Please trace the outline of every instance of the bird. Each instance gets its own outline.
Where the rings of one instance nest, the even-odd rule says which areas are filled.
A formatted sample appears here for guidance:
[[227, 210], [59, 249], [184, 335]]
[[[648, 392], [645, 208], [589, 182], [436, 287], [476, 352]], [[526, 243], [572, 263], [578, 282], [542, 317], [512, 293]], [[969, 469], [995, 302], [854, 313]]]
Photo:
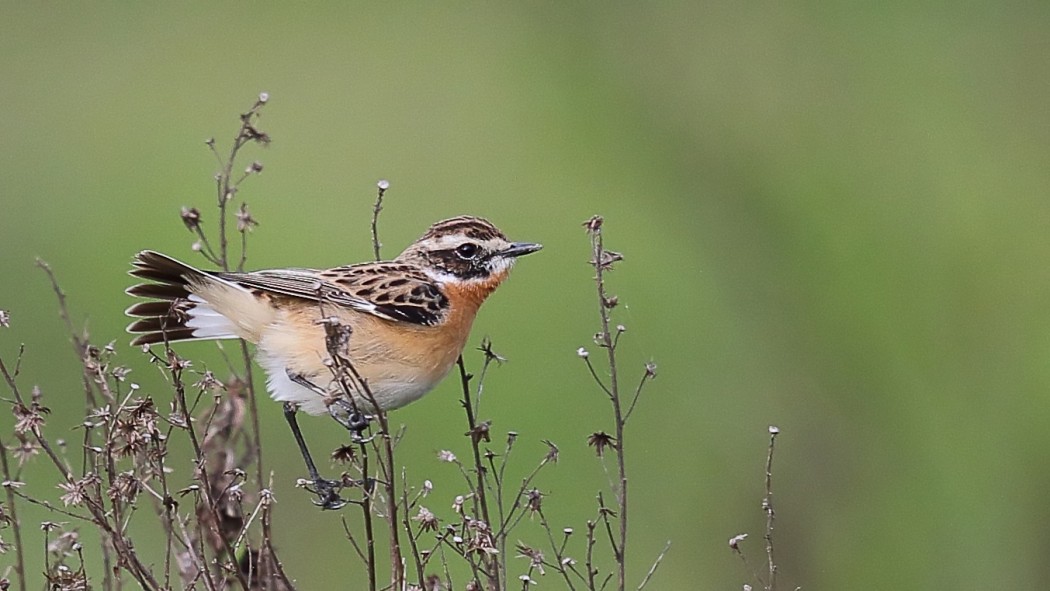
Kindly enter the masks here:
[[[291, 268], [236, 272], [202, 270], [155, 251], [143, 250], [134, 257], [130, 275], [146, 281], [127, 288], [126, 294], [148, 300], [135, 303], [124, 312], [135, 320], [126, 329], [135, 336], [132, 345], [172, 344], [179, 341], [241, 339], [256, 345], [256, 360], [266, 373], [269, 396], [285, 404], [285, 412], [315, 481], [319, 481], [295, 421], [294, 412], [337, 417], [335, 403], [350, 404], [357, 416], [342, 423], [359, 432], [363, 412], [395, 410], [421, 398], [444, 378], [463, 351], [481, 304], [504, 282], [518, 258], [542, 249], [542, 244], [511, 241], [488, 220], [468, 215], [437, 221], [393, 260], [360, 263], [326, 269]], [[353, 388], [350, 401], [340, 399], [324, 323], [333, 321], [350, 329], [345, 348], [347, 360], [369, 392]]]

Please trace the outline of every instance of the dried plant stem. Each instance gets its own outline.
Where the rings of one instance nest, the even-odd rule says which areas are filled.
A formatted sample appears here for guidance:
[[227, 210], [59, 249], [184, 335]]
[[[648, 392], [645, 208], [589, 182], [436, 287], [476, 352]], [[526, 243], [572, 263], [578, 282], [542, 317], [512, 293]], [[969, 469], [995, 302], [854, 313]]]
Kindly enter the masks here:
[[424, 579], [424, 562], [422, 561], [417, 542], [417, 536], [413, 534], [410, 515], [410, 505], [408, 499], [408, 484], [406, 471], [402, 468], [402, 492], [401, 496], [402, 508], [402, 526], [409, 541], [418, 584], [422, 586]]
[[[388, 524], [391, 566], [391, 583], [396, 590], [404, 587], [404, 563], [399, 538], [399, 526], [397, 516], [398, 510], [395, 486], [393, 444], [389, 429], [389, 423], [385, 411], [377, 410], [376, 415], [381, 427], [379, 450], [383, 453], [380, 457], [380, 469], [384, 476], [382, 481], [385, 491], [387, 515], [385, 519]], [[379, 409], [378, 404], [367, 385], [365, 390], [373, 407]]]
[[377, 196], [373, 206], [371, 222], [371, 232], [374, 260], [378, 261], [382, 260], [380, 251], [382, 246], [378, 236], [378, 220], [382, 207], [382, 202], [386, 191], [389, 187], [389, 183], [383, 179], [377, 182]]
[[254, 387], [251, 356], [247, 342], [239, 340], [244, 370], [243, 378], [248, 394], [248, 406], [251, 425], [251, 435], [253, 439], [250, 448], [255, 460], [256, 469], [255, 473], [257, 486], [262, 489], [266, 482], [264, 478], [265, 473], [262, 452], [262, 446], [259, 438], [261, 433], [259, 421], [258, 405]]
[[609, 368], [609, 382], [607, 390], [614, 413], [616, 445], [618, 488], [616, 492], [619, 528], [618, 542], [613, 545], [617, 566], [617, 588], [622, 591], [626, 588], [626, 550], [628, 526], [628, 481], [626, 471], [624, 430], [625, 419], [619, 387], [619, 380], [616, 355], [616, 344], [610, 327], [609, 302], [612, 301], [607, 294], [604, 274], [608, 267], [608, 254], [604, 247], [600, 221], [591, 232], [593, 261], [596, 272], [595, 281], [598, 299], [599, 315], [601, 324], [600, 343], [606, 351]]
[[169, 371], [176, 394], [176, 402], [185, 422], [185, 429], [190, 440], [194, 453], [196, 467], [201, 473], [200, 480], [202, 484], [199, 488], [200, 493], [204, 500], [205, 508], [211, 515], [213, 532], [222, 544], [222, 549], [234, 566], [233, 571], [240, 586], [246, 591], [250, 589], [249, 583], [241, 569], [236, 567], [237, 563], [237, 554], [229, 539], [218, 530], [218, 525], [221, 521], [216, 500], [209, 484], [213, 481], [209, 474], [206, 458], [193, 425], [192, 416], [192, 409], [188, 406], [184, 384], [181, 377], [182, 369], [181, 363], [173, 351], [168, 346], [167, 355], [169, 360]]
[[638, 591], [642, 591], [648, 583], [654, 574], [669, 550], [671, 545], [671, 541], [668, 541], [663, 549], [654, 561], [650, 568], [637, 588]]
[[766, 514], [766, 522], [764, 538], [767, 558], [768, 578], [765, 587], [766, 591], [773, 591], [776, 587], [776, 576], [777, 568], [774, 556], [773, 534], [775, 515], [773, 504], [772, 475], [772, 465], [776, 438], [779, 433], [779, 428], [770, 425], [769, 430], [770, 436], [765, 471], [765, 496], [762, 503], [763, 509]]
[[[478, 424], [474, 411], [470, 389], [470, 381], [472, 377], [467, 371], [461, 354], [456, 361], [459, 369], [463, 396], [463, 403], [468, 423], [468, 436], [470, 436], [476, 482], [475, 492], [482, 519], [490, 529], [492, 524], [490, 517], [487, 495], [487, 489], [485, 476], [486, 470], [482, 460], [480, 445], [481, 438], [476, 435]], [[500, 570], [496, 561], [491, 555], [482, 554], [482, 562], [487, 567], [480, 569], [487, 574], [489, 591], [497, 591], [501, 590]]]
[[[16, 507], [16, 498], [12, 485], [5, 485], [7, 512], [12, 524], [16, 562], [14, 570], [18, 577], [18, 591], [27, 591], [26, 574], [24, 559], [25, 550], [21, 534], [21, 524], [18, 518]], [[7, 455], [7, 447], [3, 440], [0, 440], [0, 468], [2, 472], [4, 482], [9, 483], [13, 482]]]
[[366, 554], [367, 558], [366, 564], [369, 582], [368, 591], [377, 591], [375, 547], [375, 538], [372, 515], [372, 493], [368, 490], [369, 458], [365, 443], [360, 445], [362, 452], [362, 472], [364, 480], [365, 494], [361, 505], [363, 512], [363, 517], [365, 532]]

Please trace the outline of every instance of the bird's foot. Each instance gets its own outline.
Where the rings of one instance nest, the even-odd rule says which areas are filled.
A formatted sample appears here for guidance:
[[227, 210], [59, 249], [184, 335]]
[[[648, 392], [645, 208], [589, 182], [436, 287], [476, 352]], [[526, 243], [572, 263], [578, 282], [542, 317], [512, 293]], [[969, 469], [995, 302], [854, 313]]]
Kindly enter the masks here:
[[327, 407], [332, 418], [350, 432], [352, 442], [356, 444], [369, 443], [375, 436], [370, 436], [366, 437], [364, 433], [369, 427], [372, 417], [362, 412], [353, 404], [341, 399], [336, 403]]
[[339, 481], [318, 478], [314, 480], [304, 479], [300, 480], [300, 484], [308, 491], [314, 493], [318, 498], [312, 502], [324, 510], [337, 510], [351, 502], [342, 498], [339, 493], [343, 487], [343, 483]]

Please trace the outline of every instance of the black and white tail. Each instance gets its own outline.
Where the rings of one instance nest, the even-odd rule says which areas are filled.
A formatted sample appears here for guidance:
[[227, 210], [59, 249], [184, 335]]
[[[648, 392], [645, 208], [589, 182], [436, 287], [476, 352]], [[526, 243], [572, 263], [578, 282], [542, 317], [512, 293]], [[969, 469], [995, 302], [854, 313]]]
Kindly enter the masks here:
[[154, 300], [134, 304], [125, 311], [126, 315], [137, 319], [127, 327], [127, 332], [139, 335], [132, 341], [132, 345], [141, 345], [197, 339], [226, 339], [238, 337], [235, 325], [198, 294], [210, 285], [219, 284], [239, 290], [247, 291], [242, 287], [157, 252], [147, 250], [136, 254], [130, 275], [149, 281], [130, 287], [126, 291], [129, 295]]

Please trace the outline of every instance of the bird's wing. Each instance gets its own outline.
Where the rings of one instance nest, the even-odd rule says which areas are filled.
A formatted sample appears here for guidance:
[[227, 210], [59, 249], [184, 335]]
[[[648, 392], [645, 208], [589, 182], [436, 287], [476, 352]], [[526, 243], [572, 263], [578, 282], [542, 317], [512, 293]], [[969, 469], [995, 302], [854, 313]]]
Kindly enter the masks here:
[[423, 325], [438, 324], [448, 311], [449, 301], [440, 288], [415, 266], [398, 263], [386, 262], [361, 264], [324, 270], [296, 269], [265, 270], [246, 273], [218, 273], [218, 277], [261, 292], [315, 301], [344, 307], [371, 314], [388, 320]]

